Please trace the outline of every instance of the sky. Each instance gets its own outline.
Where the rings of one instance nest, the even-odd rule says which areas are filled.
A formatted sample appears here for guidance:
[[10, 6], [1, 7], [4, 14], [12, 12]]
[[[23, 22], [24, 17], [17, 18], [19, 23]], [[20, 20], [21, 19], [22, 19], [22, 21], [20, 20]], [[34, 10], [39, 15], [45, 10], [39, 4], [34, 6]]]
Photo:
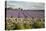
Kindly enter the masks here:
[[15, 9], [16, 8], [28, 9], [33, 10], [44, 10], [44, 3], [40, 3], [36, 2], [38, 3], [34, 2], [30, 2], [18, 1], [7, 1], [7, 8], [10, 7]]

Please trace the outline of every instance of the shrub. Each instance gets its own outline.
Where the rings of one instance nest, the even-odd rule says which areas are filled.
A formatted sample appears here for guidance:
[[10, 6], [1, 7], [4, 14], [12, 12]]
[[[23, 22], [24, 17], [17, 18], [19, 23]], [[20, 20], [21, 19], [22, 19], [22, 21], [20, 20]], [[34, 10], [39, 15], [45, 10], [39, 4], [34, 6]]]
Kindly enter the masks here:
[[37, 21], [36, 22], [35, 21], [33, 25], [34, 27], [35, 28], [43, 28], [44, 24], [43, 22]]

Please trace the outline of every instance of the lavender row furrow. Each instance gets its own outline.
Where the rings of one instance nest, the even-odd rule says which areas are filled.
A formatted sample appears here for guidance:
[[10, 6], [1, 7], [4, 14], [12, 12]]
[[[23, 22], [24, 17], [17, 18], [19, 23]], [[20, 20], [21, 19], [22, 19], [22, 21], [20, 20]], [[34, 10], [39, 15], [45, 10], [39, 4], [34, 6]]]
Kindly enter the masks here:
[[44, 12], [40, 11], [42, 12], [36, 11], [28, 10], [30, 11], [26, 10], [21, 10], [23, 11], [19, 10], [7, 10], [6, 12], [6, 16], [11, 16], [19, 18], [18, 17], [20, 18], [25, 17], [39, 17], [43, 18], [44, 16]]

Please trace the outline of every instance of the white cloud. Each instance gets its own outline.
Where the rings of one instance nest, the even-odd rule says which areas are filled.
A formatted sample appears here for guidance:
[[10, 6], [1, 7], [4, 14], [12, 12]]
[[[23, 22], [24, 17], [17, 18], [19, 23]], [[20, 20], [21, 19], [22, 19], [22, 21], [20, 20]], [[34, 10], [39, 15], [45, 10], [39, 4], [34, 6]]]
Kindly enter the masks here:
[[29, 2], [31, 3], [27, 2], [17, 1], [8, 1], [7, 4], [8, 7], [17, 8], [29, 9], [32, 10], [43, 10], [44, 8], [44, 3], [39, 3]]

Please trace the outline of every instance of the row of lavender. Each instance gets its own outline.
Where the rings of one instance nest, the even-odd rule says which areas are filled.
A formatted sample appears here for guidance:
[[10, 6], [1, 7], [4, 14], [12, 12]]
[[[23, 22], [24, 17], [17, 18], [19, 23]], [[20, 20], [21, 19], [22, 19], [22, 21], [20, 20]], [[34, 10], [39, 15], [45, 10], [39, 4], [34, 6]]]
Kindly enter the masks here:
[[36, 18], [34, 17], [40, 18], [44, 18], [44, 10], [6, 10], [6, 16], [9, 17], [11, 16], [19, 18], [18, 17], [20, 18], [28, 17], [32, 17]]

